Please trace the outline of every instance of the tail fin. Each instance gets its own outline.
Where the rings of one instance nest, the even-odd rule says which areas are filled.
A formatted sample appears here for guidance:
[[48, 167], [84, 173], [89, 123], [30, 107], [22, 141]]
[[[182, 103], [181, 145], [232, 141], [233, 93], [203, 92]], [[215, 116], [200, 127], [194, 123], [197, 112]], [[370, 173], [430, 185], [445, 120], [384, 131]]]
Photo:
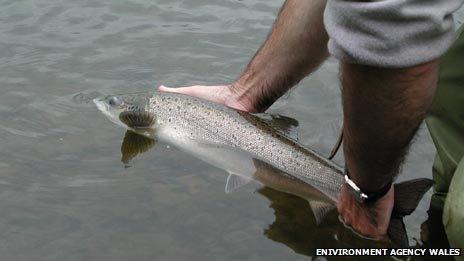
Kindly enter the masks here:
[[398, 183], [394, 185], [395, 193], [394, 206], [391, 219], [388, 230], [388, 234], [392, 242], [402, 247], [408, 247], [409, 245], [408, 239], [403, 219], [403, 217], [412, 213], [416, 208], [423, 196], [430, 188], [434, 183], [431, 179], [421, 178]]

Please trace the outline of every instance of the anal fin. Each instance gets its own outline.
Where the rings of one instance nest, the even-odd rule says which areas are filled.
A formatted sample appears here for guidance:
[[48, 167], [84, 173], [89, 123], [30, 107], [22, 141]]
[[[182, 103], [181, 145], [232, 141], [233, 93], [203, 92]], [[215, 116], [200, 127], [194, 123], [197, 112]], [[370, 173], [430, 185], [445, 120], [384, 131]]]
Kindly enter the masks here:
[[331, 203], [320, 201], [308, 200], [310, 206], [313, 212], [315, 219], [317, 225], [319, 225], [327, 214], [333, 209], [335, 209], [335, 205]]
[[225, 192], [228, 194], [241, 187], [249, 183], [252, 179], [235, 174], [232, 173], [231, 172], [227, 178], [225, 189]]

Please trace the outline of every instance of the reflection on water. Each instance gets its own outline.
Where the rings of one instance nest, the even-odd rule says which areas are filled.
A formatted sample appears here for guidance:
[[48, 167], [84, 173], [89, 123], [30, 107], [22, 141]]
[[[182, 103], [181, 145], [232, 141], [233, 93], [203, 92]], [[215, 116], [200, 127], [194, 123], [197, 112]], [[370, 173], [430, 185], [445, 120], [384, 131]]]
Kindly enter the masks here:
[[323, 248], [344, 247], [362, 248], [371, 247], [392, 247], [392, 244], [385, 242], [378, 242], [360, 238], [359, 236], [344, 227], [338, 220], [338, 215], [335, 210], [330, 213], [319, 226], [315, 221], [314, 216], [309, 206], [308, 201], [297, 196], [275, 190], [268, 187], [259, 188], [257, 192], [267, 198], [270, 202], [270, 206], [274, 211], [275, 218], [274, 222], [264, 229], [264, 235], [274, 241], [284, 244], [297, 253], [304, 255], [311, 256], [315, 256], [315, 247]]
[[[274, 222], [263, 230], [264, 235], [274, 241], [284, 244], [298, 254], [314, 256], [316, 246], [329, 248], [334, 246], [348, 248], [403, 247], [410, 246], [406, 243], [401, 242], [401, 246], [386, 240], [382, 242], [364, 239], [345, 227], [336, 219], [337, 215], [332, 201], [311, 186], [292, 177], [268, 164], [256, 159], [252, 159], [257, 171], [251, 176], [265, 186], [256, 189], [258, 193], [268, 199], [275, 218]], [[121, 161], [127, 166], [130, 160], [149, 150], [155, 145], [155, 140], [127, 130], [121, 145]], [[314, 201], [328, 205], [327, 212], [318, 217], [311, 205]]]
[[[281, 5], [282, 0], [204, 0], [192, 1], [170, 0], [107, 0], [59, 1], [37, 0], [6, 0], [1, 2], [0, 15], [0, 200], [0, 251], [2, 260], [221, 260], [307, 260], [306, 256], [294, 252], [312, 254], [295, 246], [307, 239], [314, 246], [337, 247], [345, 237], [352, 244], [364, 244], [364, 240], [357, 239], [340, 226], [334, 211], [315, 229], [310, 229], [314, 224], [313, 218], [307, 213], [308, 224], [298, 219], [298, 227], [312, 232], [301, 240], [283, 232], [297, 229], [293, 226], [276, 226], [275, 241], [266, 239], [262, 234], [274, 221], [273, 209], [269, 209], [268, 197], [272, 197], [274, 202], [289, 196], [275, 191], [275, 196], [260, 197], [251, 184], [228, 196], [224, 192], [224, 176], [222, 172], [178, 150], [159, 143], [149, 151], [131, 160], [129, 169], [120, 162], [121, 138], [125, 131], [109, 123], [90, 100], [101, 95], [151, 90], [156, 85], [178, 86], [192, 84], [220, 84], [234, 80], [264, 39]], [[269, 112], [291, 116], [299, 120], [299, 141], [326, 156], [338, 135], [341, 113], [337, 62], [330, 60], [271, 108]], [[431, 176], [434, 148], [425, 130], [421, 129], [403, 170], [400, 180]], [[421, 225], [428, 218], [429, 192], [413, 214], [405, 220], [410, 242], [422, 245]], [[295, 200], [287, 204], [305, 205], [301, 199], [291, 196]], [[295, 207], [287, 211], [300, 215], [300, 209]], [[291, 248], [274, 242], [286, 242]]]
[[154, 139], [147, 138], [132, 131], [128, 130], [125, 134], [123, 141], [121, 145], [121, 162], [127, 166], [131, 160], [139, 154], [146, 152], [154, 146], [156, 142]]

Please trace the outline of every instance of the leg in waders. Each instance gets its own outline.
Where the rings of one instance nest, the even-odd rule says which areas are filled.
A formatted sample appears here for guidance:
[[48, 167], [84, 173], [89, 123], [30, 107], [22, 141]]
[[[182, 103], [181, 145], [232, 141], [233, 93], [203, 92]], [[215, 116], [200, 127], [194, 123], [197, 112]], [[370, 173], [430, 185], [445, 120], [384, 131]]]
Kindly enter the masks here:
[[456, 42], [442, 58], [438, 87], [434, 102], [432, 106], [430, 115], [427, 117], [426, 122], [437, 151], [433, 169], [433, 175], [435, 183], [434, 188], [434, 194], [432, 198], [429, 214], [430, 230], [434, 228], [433, 221], [433, 216], [442, 211], [443, 224], [442, 228], [446, 233], [446, 237], [451, 247], [464, 249], [464, 25], [458, 30]]

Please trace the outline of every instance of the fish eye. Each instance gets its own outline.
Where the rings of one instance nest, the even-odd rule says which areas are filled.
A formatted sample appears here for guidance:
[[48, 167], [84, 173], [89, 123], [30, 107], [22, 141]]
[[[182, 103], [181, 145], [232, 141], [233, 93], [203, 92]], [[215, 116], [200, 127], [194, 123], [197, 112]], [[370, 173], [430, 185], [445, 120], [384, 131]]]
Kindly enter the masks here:
[[110, 106], [118, 106], [122, 105], [122, 100], [114, 96], [110, 98], [108, 102]]

